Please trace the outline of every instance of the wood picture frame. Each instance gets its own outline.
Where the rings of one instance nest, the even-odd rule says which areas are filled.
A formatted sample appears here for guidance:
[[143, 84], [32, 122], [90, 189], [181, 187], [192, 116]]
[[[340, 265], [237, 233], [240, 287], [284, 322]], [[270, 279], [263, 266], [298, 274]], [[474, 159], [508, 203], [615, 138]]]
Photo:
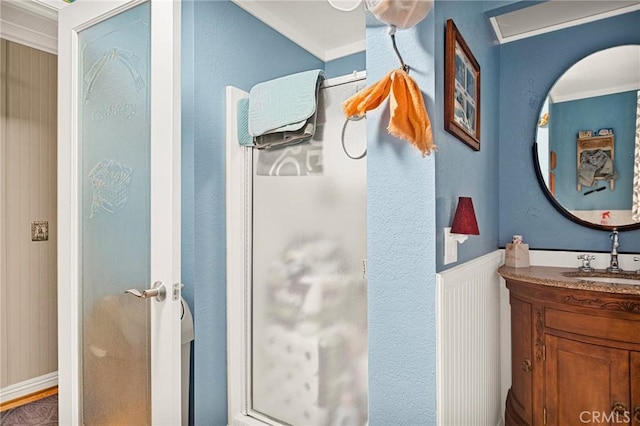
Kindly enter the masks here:
[[480, 66], [451, 18], [446, 21], [445, 48], [444, 108], [445, 112], [444, 125], [445, 129], [476, 151], [480, 151], [480, 124], [481, 110], [480, 93], [481, 79]]

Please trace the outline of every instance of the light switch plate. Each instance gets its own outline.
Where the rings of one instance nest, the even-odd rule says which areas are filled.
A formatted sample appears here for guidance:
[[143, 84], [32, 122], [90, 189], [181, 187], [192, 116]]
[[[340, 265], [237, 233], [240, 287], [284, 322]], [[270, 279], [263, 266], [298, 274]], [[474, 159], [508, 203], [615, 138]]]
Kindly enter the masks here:
[[32, 241], [48, 241], [48, 221], [32, 221], [31, 226], [31, 235]]
[[457, 242], [450, 232], [451, 228], [446, 226], [444, 229], [444, 264], [446, 265], [452, 263], [457, 262], [457, 247], [458, 243]]

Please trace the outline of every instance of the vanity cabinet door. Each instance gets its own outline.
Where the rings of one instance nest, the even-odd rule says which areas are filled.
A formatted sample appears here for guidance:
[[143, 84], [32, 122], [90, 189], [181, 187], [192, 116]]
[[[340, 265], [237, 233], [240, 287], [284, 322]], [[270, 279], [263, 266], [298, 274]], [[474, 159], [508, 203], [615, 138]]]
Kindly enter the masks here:
[[[532, 338], [533, 334], [532, 321], [532, 305], [517, 298], [511, 297], [510, 301], [511, 309], [512, 369], [512, 384], [510, 392], [510, 408], [527, 424], [532, 424], [533, 401], [532, 376]], [[514, 419], [514, 423], [518, 423]]]
[[[630, 399], [630, 352], [626, 350], [610, 348], [557, 337], [546, 334], [545, 393], [545, 403], [547, 418], [547, 425], [568, 425], [586, 423], [604, 424], [629, 423]], [[614, 416], [617, 409], [618, 416]]]
[[632, 426], [640, 426], [640, 352], [631, 352], [630, 356], [631, 370], [630, 368], [631, 384], [631, 406]]

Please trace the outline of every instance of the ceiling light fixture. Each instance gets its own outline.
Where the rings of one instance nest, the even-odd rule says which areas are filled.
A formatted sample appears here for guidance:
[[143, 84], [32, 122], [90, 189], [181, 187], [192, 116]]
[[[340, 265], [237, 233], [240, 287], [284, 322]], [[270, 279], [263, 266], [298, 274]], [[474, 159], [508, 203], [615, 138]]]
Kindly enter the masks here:
[[349, 12], [354, 10], [359, 7], [363, 0], [328, 0], [329, 4], [336, 9], [340, 11]]
[[[365, 6], [377, 19], [386, 24], [401, 29], [411, 28], [426, 17], [433, 6], [434, 0], [364, 0]], [[349, 12], [356, 9], [361, 4], [363, 0], [328, 0], [329, 4], [337, 10]]]

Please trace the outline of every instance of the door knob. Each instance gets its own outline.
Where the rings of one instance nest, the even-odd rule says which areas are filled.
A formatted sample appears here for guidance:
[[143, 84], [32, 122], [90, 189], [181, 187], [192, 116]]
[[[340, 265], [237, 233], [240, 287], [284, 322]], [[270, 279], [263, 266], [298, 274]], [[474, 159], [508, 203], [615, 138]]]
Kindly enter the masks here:
[[137, 289], [129, 289], [124, 291], [124, 293], [131, 294], [139, 298], [144, 298], [142, 299], [151, 298], [156, 298], [157, 301], [160, 302], [164, 300], [166, 296], [166, 289], [164, 284], [160, 281], [156, 281], [150, 289], [146, 289], [141, 291]]
[[532, 365], [530, 360], [529, 359], [525, 359], [522, 363], [522, 370], [527, 373], [532, 371]]

